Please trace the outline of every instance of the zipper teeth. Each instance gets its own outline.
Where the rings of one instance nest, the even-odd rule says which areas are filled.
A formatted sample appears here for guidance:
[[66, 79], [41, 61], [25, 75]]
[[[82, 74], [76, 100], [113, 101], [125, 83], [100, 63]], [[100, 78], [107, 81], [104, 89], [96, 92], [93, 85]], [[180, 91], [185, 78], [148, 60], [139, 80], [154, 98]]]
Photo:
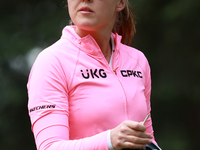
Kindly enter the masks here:
[[[116, 70], [120, 68], [118, 66], [115, 70], [114, 67], [114, 62], [113, 64], [115, 57], [116, 54], [114, 52], [113, 56], [112, 65], [112, 69], [106, 59], [103, 55], [103, 52], [102, 54], [103, 58], [105, 62], [105, 64], [102, 62], [105, 66], [106, 65], [107, 68], [116, 76], [117, 76], [117, 73], [114, 72], [118, 71]], [[125, 103], [124, 110], [124, 111], [126, 119], [128, 119], [128, 115], [127, 102], [127, 97], [123, 86], [121, 82], [118, 78], [119, 77], [116, 77], [121, 86], [122, 90], [124, 94], [125, 98], [124, 105]]]
[[118, 78], [117, 75], [117, 70], [120, 68], [118, 67], [115, 68], [114, 66], [114, 62], [116, 55], [116, 53], [113, 53], [112, 65], [112, 69], [109, 65], [109, 67], [115, 75], [117, 79], [120, 84], [124, 94], [125, 98], [124, 104], [125, 102], [124, 111], [126, 119], [128, 119], [128, 115], [127, 102], [127, 96], [123, 86], [121, 82]]
[[125, 116], [128, 120], [128, 115], [127, 102], [127, 96], [125, 92], [124, 88], [120, 80], [118, 79], [119, 82], [123, 91], [125, 98], [124, 104], [125, 103], [124, 109], [125, 113], [124, 111], [125, 115]]

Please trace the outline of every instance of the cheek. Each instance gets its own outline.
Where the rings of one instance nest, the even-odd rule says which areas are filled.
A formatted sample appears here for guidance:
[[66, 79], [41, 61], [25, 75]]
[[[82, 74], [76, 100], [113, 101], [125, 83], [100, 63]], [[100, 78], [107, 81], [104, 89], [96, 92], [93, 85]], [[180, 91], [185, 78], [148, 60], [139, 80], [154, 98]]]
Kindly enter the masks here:
[[106, 9], [108, 10], [104, 9], [103, 8], [104, 11], [101, 12], [101, 16], [105, 16], [103, 18], [107, 20], [113, 20], [111, 19], [115, 18], [116, 14], [115, 16], [115, 12], [114, 9], [110, 8], [112, 9]]
[[74, 5], [68, 5], [68, 11], [71, 19], [73, 20], [73, 19], [75, 15], [75, 7], [72, 6]]
[[[101, 10], [105, 15], [112, 16], [116, 13], [115, 9], [114, 5], [115, 7], [114, 3], [113, 5], [109, 3], [108, 4], [101, 7]], [[109, 7], [108, 8], [108, 6], [109, 6]], [[105, 8], [106, 8], [106, 9], [105, 10]]]
[[68, 0], [68, 3], [67, 3], [69, 14], [70, 14], [74, 13], [76, 9], [78, 6], [78, 0], [74, 1], [75, 0]]

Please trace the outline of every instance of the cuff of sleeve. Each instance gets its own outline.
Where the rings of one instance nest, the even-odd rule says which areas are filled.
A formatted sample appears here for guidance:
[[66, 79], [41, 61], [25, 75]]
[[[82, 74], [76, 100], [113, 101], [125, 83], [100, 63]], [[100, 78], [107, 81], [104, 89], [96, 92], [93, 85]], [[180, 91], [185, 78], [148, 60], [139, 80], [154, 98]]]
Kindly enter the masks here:
[[110, 137], [111, 131], [110, 129], [107, 134], [107, 142], [109, 150], [115, 150], [112, 145], [111, 140], [111, 135]]

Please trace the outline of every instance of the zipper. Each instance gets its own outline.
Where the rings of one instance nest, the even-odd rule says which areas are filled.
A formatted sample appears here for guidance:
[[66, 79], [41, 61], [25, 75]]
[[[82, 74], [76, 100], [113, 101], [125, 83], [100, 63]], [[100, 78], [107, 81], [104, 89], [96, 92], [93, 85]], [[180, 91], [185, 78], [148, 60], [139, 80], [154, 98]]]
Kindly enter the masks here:
[[128, 116], [128, 110], [127, 103], [128, 105], [127, 96], [125, 90], [122, 83], [121, 82], [118, 78], [117, 75], [117, 69], [118, 71], [119, 67], [114, 68], [114, 63], [113, 63], [115, 59], [116, 55], [116, 53], [113, 53], [112, 65], [112, 69], [106, 59], [103, 55], [103, 52], [102, 55], [105, 63], [101, 62], [102, 64], [106, 65], [107, 68], [113, 73], [116, 78], [116, 79], [119, 83], [123, 92], [125, 98], [124, 103], [124, 109], [125, 113], [124, 111], [125, 117], [126, 119], [130, 118]]
[[101, 63], [103, 64], [101, 65], [105, 65], [107, 69], [111, 71], [114, 76], [116, 76], [117, 79], [121, 86], [125, 99], [124, 103], [125, 107], [124, 105], [124, 110], [125, 118], [128, 119], [128, 115], [127, 102], [127, 96], [122, 83], [121, 82], [118, 78], [117, 75], [117, 69], [119, 69], [119, 67], [115, 68], [114, 67], [114, 63], [113, 63], [115, 59], [116, 55], [116, 53], [113, 54], [112, 67], [112, 69], [110, 66], [103, 54], [99, 46], [97, 44], [97, 48], [100, 53], [100, 54], [102, 58], [102, 59], [99, 60], [99, 59], [96, 60], [100, 62]]
[[117, 79], [120, 84], [124, 94], [125, 99], [124, 104], [125, 105], [124, 108], [125, 113], [124, 111], [125, 115], [125, 118], [128, 119], [128, 111], [127, 107], [128, 109], [127, 104], [127, 96], [124, 88], [123, 85], [117, 76], [117, 70], [119, 69], [118, 65], [115, 69], [114, 62], [116, 55], [116, 53], [113, 53], [112, 65], [112, 69], [117, 78]]
[[112, 64], [112, 68], [111, 68], [116, 76], [117, 74], [117, 70], [119, 69], [118, 65], [115, 69], [114, 64], [114, 62], [116, 53], [117, 52], [113, 53], [113, 56], [111, 64], [112, 62], [111, 66]]

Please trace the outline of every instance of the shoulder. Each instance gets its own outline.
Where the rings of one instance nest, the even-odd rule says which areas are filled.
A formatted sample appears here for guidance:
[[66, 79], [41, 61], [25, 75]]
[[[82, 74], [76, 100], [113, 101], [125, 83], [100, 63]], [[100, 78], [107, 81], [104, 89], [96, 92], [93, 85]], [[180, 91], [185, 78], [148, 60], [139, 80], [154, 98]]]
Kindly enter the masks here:
[[38, 56], [38, 58], [43, 58], [41, 59], [50, 60], [55, 59], [62, 60], [64, 56], [65, 57], [64, 60], [67, 57], [71, 57], [69, 56], [74, 55], [79, 51], [77, 45], [76, 41], [75, 43], [76, 36], [74, 32], [73, 34], [74, 27], [68, 26], [67, 26], [63, 29], [61, 38], [54, 43], [43, 50]]
[[37, 57], [32, 67], [31, 72], [30, 74], [34, 74], [38, 76], [40, 76], [40, 78], [55, 77], [64, 79], [65, 78], [71, 78], [71, 73], [75, 67], [77, 59], [78, 51], [77, 49], [73, 49], [71, 45], [70, 47], [70, 42], [63, 41], [62, 39], [61, 39], [57, 41], [57, 42], [41, 51]]
[[145, 60], [146, 62], [146, 58], [144, 54], [139, 50], [133, 47], [126, 45], [122, 43], [121, 42], [122, 37], [119, 34], [115, 33], [116, 34], [112, 33], [112, 35], [115, 41], [115, 47], [117, 51], [118, 54], [118, 51], [123, 59], [129, 59], [127, 58], [132, 59], [137, 61], [140, 60], [140, 61]]
[[134, 60], [138, 62], [138, 63], [142, 65], [143, 63], [143, 65], [147, 63], [148, 65], [148, 61], [144, 53], [141, 51], [133, 47], [122, 44], [121, 43], [121, 48], [120, 50], [122, 57], [129, 57], [129, 58]]
[[35, 63], [40, 62], [38, 63], [47, 64], [54, 64], [58, 63], [62, 64], [64, 62], [66, 63], [69, 59], [70, 61], [72, 57], [75, 58], [74, 56], [76, 56], [78, 52], [78, 49], [67, 39], [59, 39], [59, 40], [50, 46], [42, 50], [37, 57], [35, 61]]

